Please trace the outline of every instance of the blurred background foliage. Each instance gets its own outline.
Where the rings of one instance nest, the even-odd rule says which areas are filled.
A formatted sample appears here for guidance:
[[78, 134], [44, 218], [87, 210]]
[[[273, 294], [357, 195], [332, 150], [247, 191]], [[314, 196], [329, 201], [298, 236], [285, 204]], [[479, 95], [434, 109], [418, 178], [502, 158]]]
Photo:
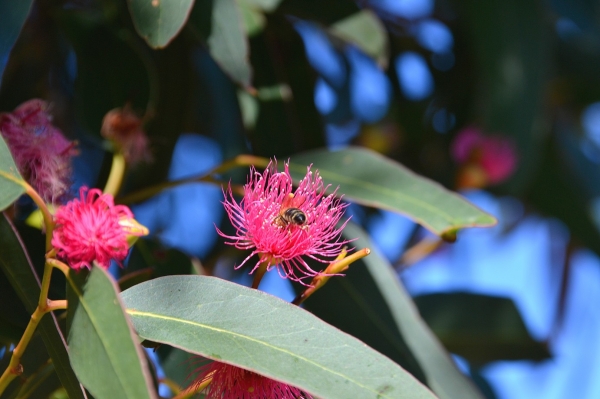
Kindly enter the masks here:
[[[131, 169], [120, 197], [163, 181], [200, 175], [235, 155], [247, 153], [284, 160], [298, 152], [325, 147], [338, 150], [351, 144], [370, 148], [454, 190], [460, 168], [451, 158], [451, 144], [458, 131], [470, 125], [514, 141], [519, 163], [513, 176], [501, 184], [463, 192], [469, 200], [500, 219], [496, 228], [463, 230], [454, 244], [443, 243], [399, 214], [356, 205], [350, 207], [353, 222], [367, 230], [383, 262], [392, 264], [427, 322], [465, 374], [473, 379], [487, 398], [594, 398], [600, 395], [596, 376], [600, 370], [600, 314], [595, 306], [600, 299], [600, 53], [600, 8], [590, 0], [489, 0], [195, 0], [0, 0], [0, 110], [6, 112], [32, 97], [51, 101], [54, 121], [70, 139], [77, 140], [80, 154], [75, 160], [74, 190], [80, 185], [103, 187], [110, 169], [111, 152], [100, 135], [101, 120], [109, 110], [129, 104], [142, 119], [151, 143], [153, 161]], [[207, 273], [249, 284], [245, 269], [234, 273], [231, 267], [242, 255], [218, 241], [214, 223], [226, 230], [219, 186], [196, 184], [176, 188], [133, 206], [137, 219], [154, 234], [135, 248], [127, 268], [112, 270], [124, 288], [149, 278], [174, 273]], [[305, 304], [307, 308], [394, 359], [424, 382], [429, 374], [427, 362], [417, 356], [397, 314], [400, 297], [390, 297], [372, 267], [354, 265], [347, 278], [337, 280]], [[0, 314], [2, 342], [9, 343], [19, 336], [27, 319], [24, 309], [3, 306]], [[181, 362], [186, 354], [175, 349], [161, 348], [148, 356], [160, 358], [157, 368], [182, 384]], [[271, 292], [291, 300], [294, 288], [270, 273], [267, 279]], [[23, 225], [19, 227], [29, 249], [40, 248], [40, 239]], [[5, 304], [17, 295], [0, 274], [0, 297]], [[414, 244], [430, 242], [428, 249], [407, 252]], [[245, 170], [225, 176], [243, 183]], [[20, 203], [22, 220], [32, 204]], [[60, 292], [64, 284], [57, 282], [52, 288]]]

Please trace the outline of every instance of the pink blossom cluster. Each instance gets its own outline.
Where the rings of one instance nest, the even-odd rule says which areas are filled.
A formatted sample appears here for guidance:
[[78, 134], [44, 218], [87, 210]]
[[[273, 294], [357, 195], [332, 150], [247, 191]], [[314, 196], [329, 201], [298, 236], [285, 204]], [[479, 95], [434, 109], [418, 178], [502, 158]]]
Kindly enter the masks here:
[[20, 105], [11, 113], [0, 113], [0, 132], [10, 150], [19, 171], [23, 176], [45, 201], [54, 202], [60, 200], [69, 187], [71, 172], [71, 157], [77, 153], [74, 147], [51, 122], [51, 117], [48, 112], [48, 105], [44, 100], [32, 99]]
[[[288, 164], [286, 163], [283, 172], [277, 172], [276, 162], [271, 162], [262, 174], [252, 167], [247, 183], [244, 187], [244, 198], [237, 204], [230, 186], [225, 195], [224, 206], [231, 222], [236, 230], [236, 235], [229, 236], [217, 229], [220, 235], [230, 240], [226, 243], [240, 249], [252, 251], [236, 269], [245, 264], [252, 256], [257, 254], [259, 258], [251, 272], [255, 271], [261, 263], [266, 262], [269, 269], [276, 266], [279, 273], [282, 277], [301, 282], [304, 278], [313, 277], [320, 274], [307, 264], [305, 257], [325, 263], [332, 261], [349, 241], [341, 239], [341, 233], [345, 223], [340, 227], [336, 227], [343, 215], [346, 206], [335, 196], [337, 189], [331, 195], [325, 195], [327, 188], [318, 172], [312, 172], [310, 166], [294, 193]], [[281, 214], [290, 207], [296, 208], [305, 215], [305, 223], [299, 224], [282, 222]]]
[[478, 127], [470, 126], [461, 130], [455, 138], [452, 144], [451, 152], [456, 162], [462, 165], [473, 165], [479, 167], [484, 173], [485, 183], [490, 184], [497, 184], [502, 182], [511, 176], [514, 172], [518, 163], [517, 151], [513, 142], [507, 137], [496, 135], [485, 135]]
[[196, 389], [204, 382], [211, 380], [210, 385], [202, 391], [207, 399], [296, 399], [300, 398], [311, 399], [313, 398], [299, 389], [232, 365], [215, 361], [202, 366], [196, 371], [199, 375], [191, 385], [191, 389]]
[[90, 268], [95, 260], [102, 268], [108, 268], [112, 259], [118, 262], [124, 261], [130, 247], [127, 241], [127, 235], [139, 236], [144, 235], [144, 231], [132, 229], [130, 222], [133, 218], [133, 214], [127, 206], [114, 204], [113, 197], [109, 194], [104, 194], [98, 189], [89, 190], [84, 186], [80, 190], [80, 199], [74, 199], [63, 206], [58, 208], [54, 217], [56, 226], [53, 232], [52, 245], [56, 250], [59, 258], [64, 259], [69, 266], [77, 270], [85, 267]]

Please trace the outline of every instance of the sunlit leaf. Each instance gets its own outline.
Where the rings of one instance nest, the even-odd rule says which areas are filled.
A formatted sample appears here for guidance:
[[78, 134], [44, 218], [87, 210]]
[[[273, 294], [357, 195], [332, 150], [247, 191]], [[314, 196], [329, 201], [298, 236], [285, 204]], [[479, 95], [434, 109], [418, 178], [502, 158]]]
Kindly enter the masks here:
[[332, 190], [339, 185], [339, 194], [343, 194], [345, 199], [365, 205], [391, 210], [402, 214], [439, 235], [445, 236], [451, 235], [461, 228], [493, 226], [496, 222], [495, 218], [479, 209], [457, 194], [446, 189], [438, 183], [418, 175], [398, 163], [375, 152], [360, 147], [350, 147], [339, 151], [317, 150], [298, 154], [291, 158], [290, 171], [296, 180], [306, 175], [306, 165], [312, 164], [314, 169], [318, 169], [322, 177]]
[[116, 291], [116, 285], [102, 268], [94, 266], [86, 279], [86, 272], [71, 273], [71, 282], [68, 287], [67, 294], [69, 305], [67, 322], [69, 331], [68, 335], [69, 355], [74, 370], [79, 379], [96, 399], [105, 399], [126, 398], [130, 399], [145, 398], [156, 398], [147, 368], [146, 359], [139, 345], [124, 313]]
[[282, 0], [238, 0], [238, 5], [243, 19], [245, 30], [247, 36], [252, 36], [260, 32], [265, 26], [267, 21], [264, 13], [273, 12]]
[[187, 21], [189, 14], [194, 3], [194, 0], [128, 0], [129, 9], [136, 29], [139, 35], [153, 48], [162, 48], [166, 46], [175, 38]]
[[18, 171], [11, 154], [3, 138], [0, 135], [0, 211], [5, 209], [17, 199], [21, 195], [25, 192], [23, 185], [18, 183], [23, 180]]
[[242, 1], [266, 12], [272, 12], [278, 7], [282, 0], [244, 0]]
[[[33, 313], [37, 305], [40, 293], [40, 284], [32, 266], [26, 255], [14, 228], [3, 213], [0, 217], [0, 267], [11, 283], [29, 313]], [[56, 319], [53, 314], [47, 314], [40, 322], [38, 329], [54, 365], [60, 380], [72, 399], [82, 398], [86, 397], [70, 365], [64, 338], [61, 333]]]
[[344, 230], [344, 237], [358, 238], [352, 245], [358, 249], [371, 248], [370, 255], [352, 264], [344, 277], [332, 278], [324, 288], [318, 291], [305, 302], [306, 308], [324, 320], [348, 333], [356, 336], [366, 343], [398, 362], [429, 386], [440, 399], [482, 399], [481, 394], [456, 367], [449, 355], [419, 315], [415, 305], [400, 283], [391, 266], [378, 252], [368, 238], [367, 233], [351, 222]]
[[360, 11], [333, 24], [329, 29], [331, 33], [357, 46], [367, 54], [374, 58], [382, 68], [387, 68], [389, 46], [387, 33], [383, 24], [374, 12], [365, 9]]
[[[9, 54], [15, 43], [19, 35], [23, 25], [29, 13], [33, 0], [29, 0], [11, 1], [5, 0], [0, 2], [0, 14], [2, 17], [2, 22], [0, 25], [0, 82], [8, 60]], [[2, 158], [2, 154], [0, 154], [0, 161]]]
[[322, 398], [364, 399], [369, 398], [435, 398], [432, 394], [399, 366], [354, 338], [330, 326], [304, 310], [270, 295], [213, 277], [197, 276], [168, 276], [149, 281], [133, 287], [121, 294], [137, 332], [142, 338], [171, 345], [209, 358], [227, 362], [298, 387]]

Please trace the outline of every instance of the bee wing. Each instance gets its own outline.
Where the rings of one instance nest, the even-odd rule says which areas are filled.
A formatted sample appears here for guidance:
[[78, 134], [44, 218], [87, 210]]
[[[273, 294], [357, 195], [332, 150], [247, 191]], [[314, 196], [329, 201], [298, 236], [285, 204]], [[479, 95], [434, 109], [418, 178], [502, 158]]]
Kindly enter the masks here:
[[293, 193], [289, 193], [284, 199], [281, 206], [281, 211], [291, 208], [299, 208], [306, 201], [306, 197], [302, 195], [294, 195]]
[[302, 195], [296, 195], [292, 197], [291, 202], [291, 207], [296, 208], [300, 208], [301, 204], [302, 206], [306, 200], [306, 197]]
[[289, 195], [285, 197], [283, 201], [280, 209], [283, 211], [284, 210], [293, 207], [292, 203], [294, 200], [294, 194], [290, 193]]

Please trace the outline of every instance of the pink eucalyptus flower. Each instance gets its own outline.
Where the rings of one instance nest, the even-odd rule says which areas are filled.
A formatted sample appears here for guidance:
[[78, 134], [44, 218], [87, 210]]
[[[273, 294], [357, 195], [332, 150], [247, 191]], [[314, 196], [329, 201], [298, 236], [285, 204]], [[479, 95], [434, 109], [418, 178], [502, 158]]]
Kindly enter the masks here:
[[462, 165], [475, 165], [481, 168], [485, 175], [485, 181], [489, 184], [497, 184], [507, 179], [515, 171], [518, 159], [516, 149], [513, 143], [509, 138], [498, 135], [484, 135], [481, 130], [472, 126], [470, 126], [460, 131], [453, 141], [451, 151], [455, 161]]
[[142, 121], [131, 109], [129, 105], [122, 108], [117, 108], [110, 111], [104, 117], [101, 130], [101, 135], [116, 144], [129, 164], [135, 164], [144, 161], [148, 162], [153, 160], [148, 148], [148, 139], [142, 127]]
[[[252, 250], [250, 254], [236, 269], [245, 264], [253, 255], [258, 254], [259, 259], [250, 273], [254, 272], [262, 262], [267, 262], [267, 270], [275, 266], [282, 277], [303, 283], [302, 279], [320, 274], [308, 265], [303, 257], [311, 258], [324, 263], [332, 262], [349, 241], [341, 239], [341, 232], [346, 223], [339, 228], [335, 227], [343, 215], [346, 204], [342, 204], [339, 198], [335, 198], [335, 192], [325, 197], [326, 188], [318, 172], [313, 173], [308, 166], [306, 176], [301, 180], [296, 191], [292, 194], [292, 180], [287, 162], [284, 171], [278, 173], [276, 163], [272, 161], [262, 174], [251, 168], [248, 182], [244, 187], [244, 196], [238, 205], [234, 198], [230, 187], [225, 194], [224, 206], [231, 222], [236, 229], [236, 235], [228, 236], [217, 229], [218, 233], [231, 241], [226, 243], [239, 249]], [[285, 209], [295, 208], [294, 214], [285, 214]], [[294, 221], [292, 216], [301, 218]]]
[[77, 153], [73, 144], [65, 138], [59, 130], [51, 124], [51, 118], [48, 112], [48, 105], [44, 100], [34, 99], [22, 104], [11, 113], [0, 113], [0, 133], [4, 138], [12, 154], [20, 173], [42, 197], [45, 201], [54, 202], [60, 199], [69, 187], [71, 171], [70, 158]]
[[57, 255], [68, 263], [72, 268], [77, 270], [84, 267], [91, 268], [93, 260], [105, 269], [109, 267], [111, 260], [123, 261], [127, 255], [129, 249], [128, 236], [141, 236], [147, 234], [147, 230], [142, 226], [134, 222], [132, 213], [128, 207], [123, 205], [114, 205], [113, 197], [109, 194], [104, 194], [98, 189], [89, 190], [83, 186], [80, 190], [80, 199], [73, 199], [63, 206], [58, 208], [54, 217], [56, 226], [53, 232], [52, 245], [57, 251]]
[[291, 386], [268, 378], [255, 373], [238, 367], [215, 361], [202, 366], [196, 371], [199, 375], [190, 387], [193, 389], [198, 389], [200, 385], [210, 380], [210, 384], [203, 391], [205, 399], [296, 399], [300, 398], [311, 399], [313, 398], [299, 389]]

